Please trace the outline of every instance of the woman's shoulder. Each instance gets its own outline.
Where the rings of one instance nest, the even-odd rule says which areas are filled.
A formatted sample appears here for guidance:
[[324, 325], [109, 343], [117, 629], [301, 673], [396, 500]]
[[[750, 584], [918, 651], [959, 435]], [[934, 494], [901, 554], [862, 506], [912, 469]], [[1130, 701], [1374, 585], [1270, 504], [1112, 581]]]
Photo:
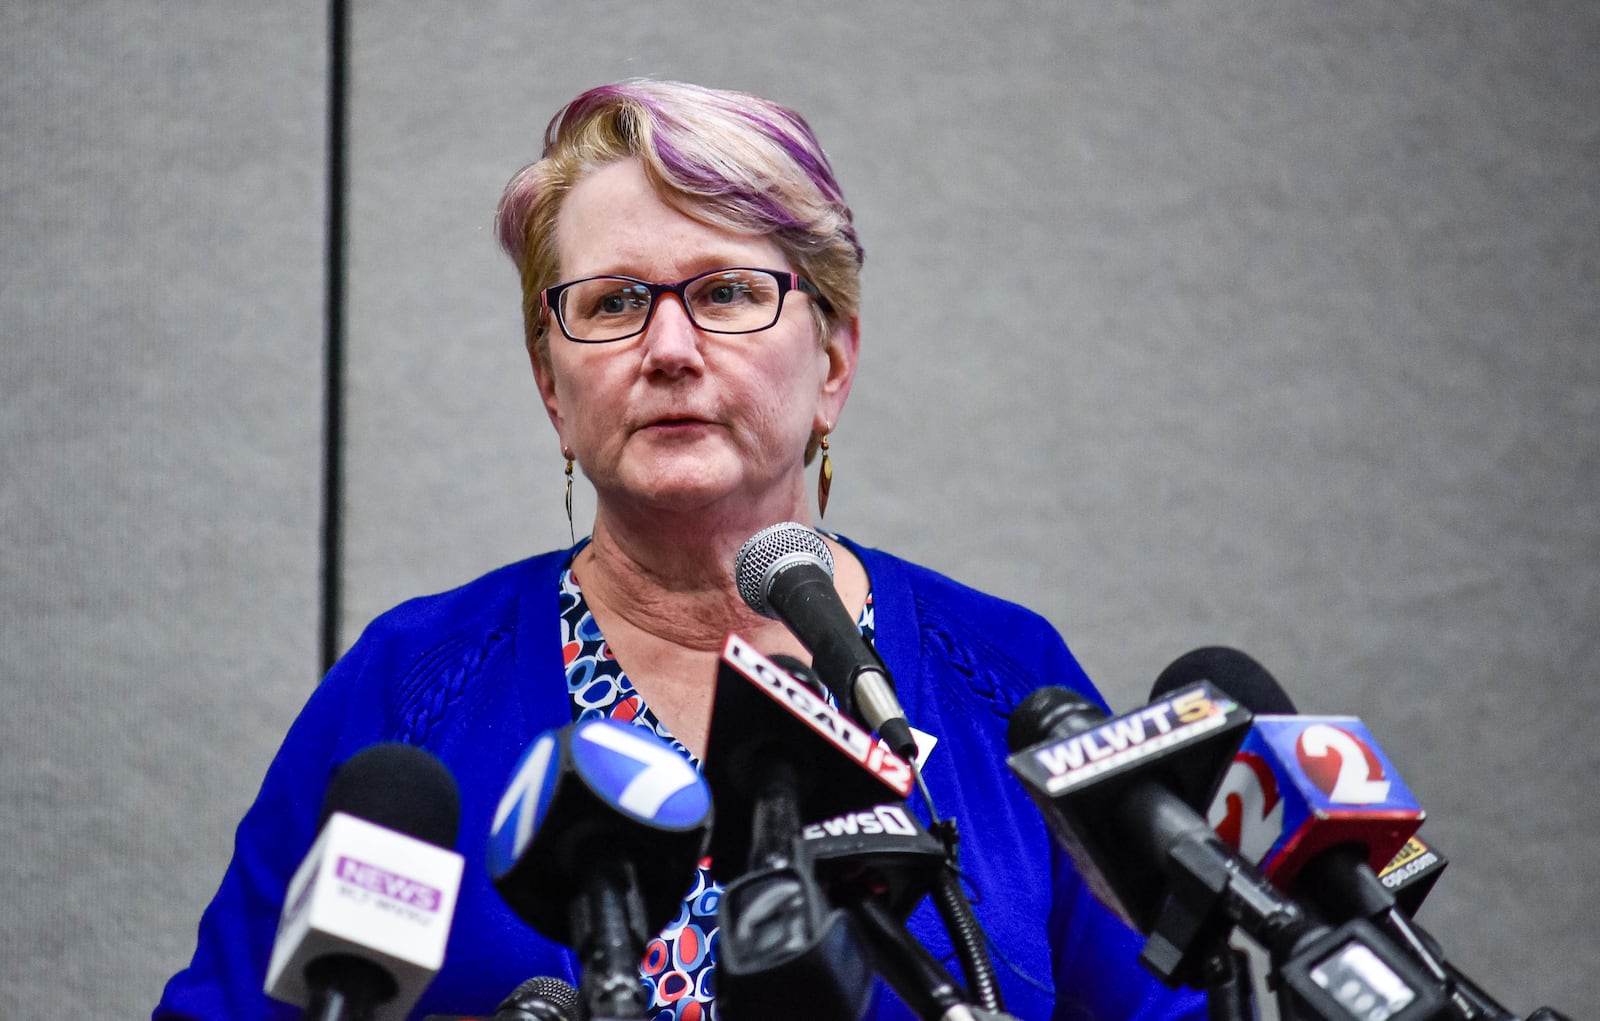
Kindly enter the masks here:
[[382, 641], [425, 642], [457, 632], [490, 629], [500, 626], [513, 626], [521, 602], [531, 593], [547, 593], [554, 600], [559, 572], [571, 556], [571, 550], [558, 550], [540, 554], [499, 567], [454, 588], [407, 599], [378, 615], [364, 630], [361, 641]]
[[1017, 601], [979, 589], [931, 568], [882, 550], [845, 541], [866, 566], [876, 598], [878, 593], [912, 598], [919, 607], [959, 614], [975, 626], [987, 629], [997, 627], [1043, 633], [1060, 640], [1057, 630], [1043, 615]]
[[877, 626], [877, 644], [883, 656], [906, 663], [917, 662], [932, 679], [978, 689], [999, 704], [1010, 706], [1040, 684], [1062, 684], [1097, 700], [1100, 696], [1055, 625], [1038, 612], [1018, 602], [982, 590], [932, 569], [889, 553], [843, 540], [861, 559], [871, 579]]
[[[520, 642], [518, 637], [542, 620], [550, 650], [559, 649], [559, 574], [571, 551], [562, 550], [511, 563], [449, 590], [406, 600], [372, 620], [324, 679], [308, 708], [316, 715], [371, 717], [370, 725], [388, 737], [426, 744], [457, 710], [518, 697], [516, 691], [499, 682], [518, 674], [521, 661], [542, 662], [539, 642]], [[559, 666], [559, 655], [549, 660]]]

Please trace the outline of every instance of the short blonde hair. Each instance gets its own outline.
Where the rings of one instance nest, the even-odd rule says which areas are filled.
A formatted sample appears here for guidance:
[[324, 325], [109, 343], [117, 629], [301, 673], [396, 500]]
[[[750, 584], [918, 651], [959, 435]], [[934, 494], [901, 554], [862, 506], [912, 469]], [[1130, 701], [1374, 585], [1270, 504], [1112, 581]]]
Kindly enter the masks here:
[[587, 90], [557, 113], [546, 129], [542, 158], [519, 171], [506, 186], [496, 212], [496, 230], [501, 245], [518, 268], [528, 349], [548, 365], [549, 327], [541, 307], [540, 292], [560, 280], [555, 226], [566, 194], [589, 173], [618, 160], [638, 159], [663, 200], [694, 220], [741, 235], [771, 237], [791, 261], [793, 270], [810, 279], [827, 301], [814, 304], [824, 338], [836, 324], [854, 319], [859, 308], [862, 252], [848, 207], [826, 156], [805, 119], [788, 108], [753, 95], [678, 82], [636, 79]]

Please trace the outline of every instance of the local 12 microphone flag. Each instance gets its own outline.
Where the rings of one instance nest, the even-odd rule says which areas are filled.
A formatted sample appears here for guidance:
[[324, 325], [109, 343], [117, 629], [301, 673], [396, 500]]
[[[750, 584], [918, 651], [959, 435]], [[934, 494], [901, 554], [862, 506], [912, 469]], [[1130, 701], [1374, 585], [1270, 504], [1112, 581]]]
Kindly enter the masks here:
[[1237, 847], [1244, 858], [1258, 863], [1280, 888], [1287, 888], [1305, 863], [1320, 852], [1342, 843], [1359, 843], [1369, 848], [1369, 865], [1381, 871], [1421, 825], [1425, 813], [1371, 733], [1359, 719], [1349, 716], [1258, 715], [1213, 798], [1208, 821], [1222, 838]]

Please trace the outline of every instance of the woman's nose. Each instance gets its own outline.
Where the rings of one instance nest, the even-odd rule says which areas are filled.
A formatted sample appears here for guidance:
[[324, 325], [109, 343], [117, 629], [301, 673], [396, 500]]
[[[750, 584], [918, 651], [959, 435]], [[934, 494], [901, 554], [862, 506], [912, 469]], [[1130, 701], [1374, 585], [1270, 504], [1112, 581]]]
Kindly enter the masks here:
[[685, 307], [676, 295], [664, 294], [658, 300], [649, 324], [642, 338], [645, 346], [645, 366], [652, 371], [680, 371], [687, 368], [697, 368], [701, 363], [700, 344], [703, 336], [690, 319]]

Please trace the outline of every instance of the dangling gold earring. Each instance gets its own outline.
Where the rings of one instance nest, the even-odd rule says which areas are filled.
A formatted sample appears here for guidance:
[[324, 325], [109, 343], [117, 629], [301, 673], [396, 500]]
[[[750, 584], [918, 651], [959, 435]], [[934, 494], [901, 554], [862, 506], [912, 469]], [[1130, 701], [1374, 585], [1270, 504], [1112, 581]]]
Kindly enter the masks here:
[[831, 490], [832, 478], [832, 468], [829, 447], [828, 435], [824, 433], [820, 439], [821, 462], [818, 483], [817, 493], [819, 520], [825, 516]]
[[564, 448], [562, 452], [565, 458], [565, 509], [569, 524], [569, 535], [574, 545], [576, 544], [572, 494], [574, 475], [574, 461], [571, 451]]

